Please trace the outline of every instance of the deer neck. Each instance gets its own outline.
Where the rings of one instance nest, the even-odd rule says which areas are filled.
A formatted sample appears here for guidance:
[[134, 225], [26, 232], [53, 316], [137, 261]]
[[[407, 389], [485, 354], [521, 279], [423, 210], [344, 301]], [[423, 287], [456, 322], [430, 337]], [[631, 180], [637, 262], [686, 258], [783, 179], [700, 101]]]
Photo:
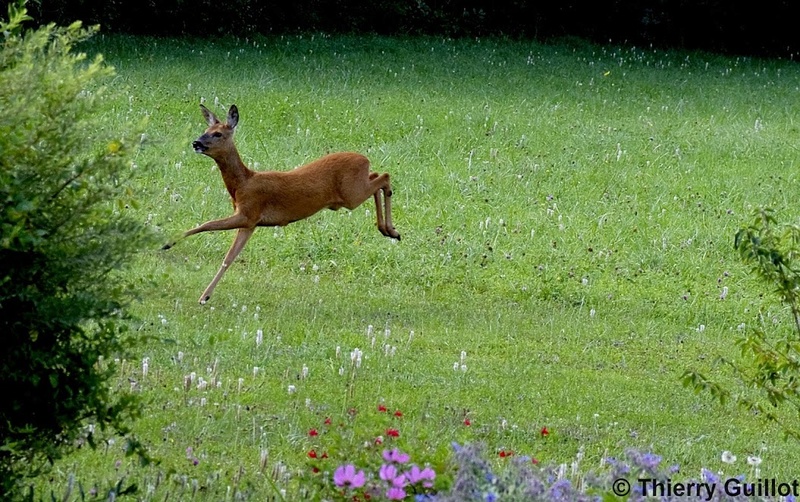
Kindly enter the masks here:
[[243, 162], [238, 152], [234, 147], [213, 157], [220, 171], [225, 185], [233, 200], [236, 201], [236, 191], [253, 173]]

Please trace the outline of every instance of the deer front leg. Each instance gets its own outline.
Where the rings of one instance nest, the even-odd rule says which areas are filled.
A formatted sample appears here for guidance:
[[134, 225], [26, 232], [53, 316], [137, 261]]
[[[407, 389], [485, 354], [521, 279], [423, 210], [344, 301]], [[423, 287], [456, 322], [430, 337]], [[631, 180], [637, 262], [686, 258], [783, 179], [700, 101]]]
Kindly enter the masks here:
[[199, 299], [199, 304], [204, 304], [210, 299], [211, 295], [217, 284], [224, 274], [227, 269], [233, 262], [242, 250], [248, 240], [255, 231], [255, 227], [251, 228], [240, 228], [237, 233], [236, 237], [231, 247], [227, 253], [220, 268]]
[[249, 227], [250, 223], [247, 217], [238, 213], [229, 217], [216, 220], [209, 221], [199, 226], [187, 231], [179, 238], [165, 244], [162, 248], [162, 250], [167, 250], [174, 246], [178, 241], [195, 234], [208, 231], [218, 231]]

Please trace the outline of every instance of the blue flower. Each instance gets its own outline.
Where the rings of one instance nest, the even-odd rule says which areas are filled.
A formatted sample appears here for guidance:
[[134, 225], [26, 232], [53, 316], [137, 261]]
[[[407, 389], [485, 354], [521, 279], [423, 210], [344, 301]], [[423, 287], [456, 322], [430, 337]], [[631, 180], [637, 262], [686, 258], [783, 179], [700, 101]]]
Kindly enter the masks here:
[[707, 469], [703, 468], [701, 469], [702, 477], [706, 482], [710, 483], [715, 484], [719, 482], [719, 478], [711, 471]]

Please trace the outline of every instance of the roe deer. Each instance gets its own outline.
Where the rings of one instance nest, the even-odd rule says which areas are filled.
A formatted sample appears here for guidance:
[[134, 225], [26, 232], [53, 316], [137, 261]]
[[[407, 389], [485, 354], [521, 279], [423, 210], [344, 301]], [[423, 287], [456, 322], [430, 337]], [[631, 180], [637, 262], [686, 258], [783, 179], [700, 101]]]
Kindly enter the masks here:
[[[236, 258], [258, 226], [282, 226], [309, 217], [324, 208], [335, 210], [344, 207], [353, 210], [372, 195], [375, 201], [378, 230], [385, 236], [400, 240], [400, 235], [392, 225], [391, 210], [391, 190], [388, 173], [370, 172], [370, 163], [366, 157], [357, 153], [333, 153], [290, 171], [253, 171], [245, 166], [234, 144], [233, 137], [239, 118], [238, 109], [234, 104], [229, 109], [226, 123], [221, 123], [214, 114], [201, 104], [200, 108], [209, 128], [192, 144], [195, 152], [210, 156], [219, 167], [224, 183], [233, 201], [234, 214], [229, 217], [210, 221], [185, 232], [181, 239], [201, 232], [238, 229], [235, 239], [216, 275], [200, 297], [199, 302], [205, 305], [226, 270]], [[384, 198], [385, 218], [380, 199], [381, 190]], [[168, 249], [176, 243], [171, 241], [162, 248]]]

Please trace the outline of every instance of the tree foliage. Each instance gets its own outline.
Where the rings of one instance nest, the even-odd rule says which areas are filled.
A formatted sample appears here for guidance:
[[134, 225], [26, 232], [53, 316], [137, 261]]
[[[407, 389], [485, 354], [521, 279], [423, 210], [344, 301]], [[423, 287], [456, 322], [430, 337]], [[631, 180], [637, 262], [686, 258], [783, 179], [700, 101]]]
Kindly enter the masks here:
[[775, 294], [787, 308], [791, 317], [791, 329], [768, 329], [762, 324], [750, 329], [746, 335], [735, 342], [741, 350], [742, 361], [720, 360], [731, 369], [739, 385], [733, 386], [721, 383], [697, 371], [689, 370], [683, 376], [684, 384], [698, 391], [706, 391], [723, 403], [731, 400], [745, 409], [779, 425], [787, 436], [800, 440], [800, 428], [797, 423], [800, 418], [800, 225], [778, 224], [772, 210], [758, 210], [754, 222], [738, 231], [735, 237], [735, 247], [743, 261], [752, 266], [754, 272], [764, 284], [772, 288]]
[[39, 0], [34, 6], [37, 19], [63, 22], [74, 19], [102, 24], [104, 31], [165, 36], [249, 36], [314, 31], [334, 33], [375, 33], [387, 35], [488, 36], [528, 37], [543, 40], [553, 37], [578, 36], [602, 43], [629, 44], [706, 50], [755, 55], [772, 55], [795, 58], [800, 49], [794, 24], [794, 4], [788, 0], [766, 0], [757, 4], [719, 0], [614, 0], [539, 2], [516, 0], [497, 0], [490, 2], [478, 0], [296, 0], [289, 2], [270, 0], [177, 0], [166, 2], [131, 0]]
[[45, 26], [24, 32], [21, 25], [28, 17], [22, 3], [9, 8], [9, 19], [0, 24], [0, 109], [0, 332], [4, 349], [0, 350], [0, 385], [6, 392], [0, 410], [0, 499], [13, 488], [16, 482], [69, 450], [90, 423], [98, 430], [109, 428], [126, 434], [128, 419], [136, 414], [137, 406], [132, 396], [112, 390], [109, 381], [114, 371], [113, 358], [125, 354], [125, 308], [134, 297], [134, 285], [119, 272], [148, 239], [148, 230], [125, 213], [124, 206], [131, 201], [125, 180], [134, 172], [131, 156], [136, 137], [105, 129], [95, 110], [105, 93], [98, 83], [114, 72], [99, 57], [90, 62], [74, 47], [93, 33], [76, 23], [68, 27]]

